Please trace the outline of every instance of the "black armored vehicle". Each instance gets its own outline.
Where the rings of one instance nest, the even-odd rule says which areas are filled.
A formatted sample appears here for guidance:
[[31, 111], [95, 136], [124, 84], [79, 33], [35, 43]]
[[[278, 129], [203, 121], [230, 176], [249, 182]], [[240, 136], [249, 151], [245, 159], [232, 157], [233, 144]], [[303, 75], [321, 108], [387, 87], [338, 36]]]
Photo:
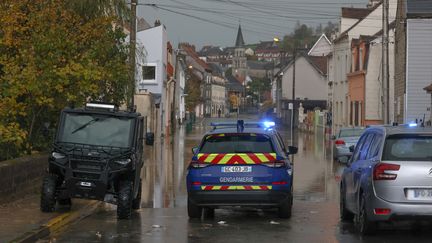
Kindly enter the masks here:
[[61, 113], [58, 128], [53, 145], [53, 149], [49, 159], [48, 175], [43, 179], [40, 208], [44, 212], [51, 212], [55, 210], [57, 204], [67, 206], [71, 205], [71, 198], [82, 198], [98, 200], [117, 204], [117, 215], [119, 219], [129, 218], [132, 210], [140, 208], [141, 192], [141, 179], [140, 175], [143, 164], [143, 117], [134, 111], [120, 111], [117, 106], [111, 104], [95, 103], [87, 103], [84, 108], [65, 108]]

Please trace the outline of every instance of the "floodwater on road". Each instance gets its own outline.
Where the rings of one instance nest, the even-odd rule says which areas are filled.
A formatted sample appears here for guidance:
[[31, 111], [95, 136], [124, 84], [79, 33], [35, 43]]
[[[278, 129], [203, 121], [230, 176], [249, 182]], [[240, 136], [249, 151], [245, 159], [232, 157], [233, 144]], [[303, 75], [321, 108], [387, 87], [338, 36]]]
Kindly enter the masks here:
[[[186, 134], [183, 126], [174, 136], [162, 138], [156, 142], [154, 147], [146, 147], [146, 159], [142, 174], [143, 183], [142, 208], [134, 213], [130, 220], [116, 220], [116, 206], [104, 204], [92, 215], [53, 234], [43, 241], [74, 242], [213, 242], [348, 242], [432, 242], [431, 225], [410, 224], [393, 227], [386, 226], [376, 236], [362, 237], [356, 232], [354, 223], [340, 223], [339, 218], [339, 180], [345, 166], [332, 160], [331, 141], [322, 133], [299, 133], [294, 135], [294, 145], [299, 147], [299, 152], [294, 159], [294, 197], [293, 214], [290, 219], [278, 219], [276, 211], [245, 208], [229, 208], [217, 209], [214, 218], [188, 220], [186, 205], [187, 200], [186, 181], [187, 166], [192, 156], [192, 148], [198, 145], [204, 133], [210, 128], [207, 121], [195, 127], [191, 133]], [[290, 135], [288, 130], [279, 129], [286, 143], [290, 145]]]

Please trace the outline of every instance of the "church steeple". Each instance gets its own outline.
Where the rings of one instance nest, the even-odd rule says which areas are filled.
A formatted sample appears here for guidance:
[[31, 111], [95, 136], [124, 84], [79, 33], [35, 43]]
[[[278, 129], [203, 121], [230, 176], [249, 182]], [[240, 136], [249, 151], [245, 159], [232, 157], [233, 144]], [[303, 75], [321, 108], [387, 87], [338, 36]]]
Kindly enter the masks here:
[[236, 41], [235, 47], [243, 47], [245, 45], [242, 33], [241, 27], [240, 23], [239, 25]]
[[235, 45], [232, 62], [232, 72], [234, 77], [235, 77], [242, 82], [244, 81], [247, 75], [247, 58], [245, 55], [245, 44], [241, 28], [241, 27], [240, 23], [239, 26]]

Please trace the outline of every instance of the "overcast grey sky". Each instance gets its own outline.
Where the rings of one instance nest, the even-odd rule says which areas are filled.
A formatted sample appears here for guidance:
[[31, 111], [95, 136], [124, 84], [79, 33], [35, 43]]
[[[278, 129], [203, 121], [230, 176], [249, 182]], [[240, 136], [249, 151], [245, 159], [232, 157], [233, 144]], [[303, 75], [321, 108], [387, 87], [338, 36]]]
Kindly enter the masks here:
[[180, 42], [189, 42], [198, 46], [208, 45], [233, 46], [235, 41], [239, 22], [241, 22], [245, 43], [256, 43], [262, 40], [271, 40], [275, 37], [280, 37], [293, 31], [297, 21], [316, 27], [320, 22], [325, 26], [328, 21], [338, 22], [341, 7], [365, 7], [369, 0], [137, 0], [141, 4], [157, 4], [157, 8], [143, 5], [138, 6], [138, 16], [143, 17], [152, 25], [156, 19], [160, 19], [167, 29], [169, 40], [176, 44]]

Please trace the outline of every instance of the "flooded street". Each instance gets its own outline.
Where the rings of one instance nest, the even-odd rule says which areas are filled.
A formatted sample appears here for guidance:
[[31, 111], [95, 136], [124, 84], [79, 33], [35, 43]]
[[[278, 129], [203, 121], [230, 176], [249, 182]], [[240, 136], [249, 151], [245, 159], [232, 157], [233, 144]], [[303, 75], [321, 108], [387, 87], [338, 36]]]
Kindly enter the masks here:
[[[131, 220], [117, 220], [116, 206], [105, 204], [92, 215], [51, 235], [46, 241], [73, 242], [210, 242], [375, 242], [406, 242], [416, 238], [416, 242], [431, 242], [430, 226], [417, 226], [413, 231], [411, 225], [385, 229], [375, 236], [361, 238], [352, 223], [339, 223], [339, 181], [344, 165], [332, 160], [331, 142], [321, 133], [313, 134], [299, 133], [294, 136], [295, 145], [300, 149], [294, 160], [294, 201], [292, 217], [288, 219], [279, 219], [275, 210], [261, 210], [245, 208], [229, 208], [217, 209], [214, 218], [201, 220], [189, 220], [186, 208], [187, 197], [186, 182], [187, 167], [192, 155], [192, 148], [198, 145], [203, 135], [210, 127], [205, 124], [198, 124], [190, 133], [186, 134], [184, 126], [171, 138], [163, 138], [152, 147], [146, 147], [146, 160], [142, 174], [143, 181], [142, 208], [133, 214]], [[279, 128], [286, 144], [291, 146], [289, 131]]]

